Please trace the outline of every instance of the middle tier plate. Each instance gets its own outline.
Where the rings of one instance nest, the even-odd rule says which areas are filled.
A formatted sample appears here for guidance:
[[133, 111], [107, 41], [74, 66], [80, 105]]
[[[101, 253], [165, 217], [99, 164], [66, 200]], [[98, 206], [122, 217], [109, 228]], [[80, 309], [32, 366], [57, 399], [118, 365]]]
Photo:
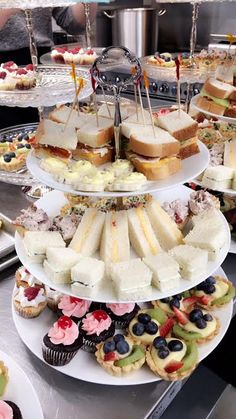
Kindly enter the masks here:
[[35, 156], [34, 156], [32, 152], [28, 155], [27, 162], [27, 166], [32, 175], [41, 182], [52, 188], [76, 195], [92, 196], [99, 197], [112, 197], [133, 196], [148, 193], [152, 193], [172, 188], [187, 182], [198, 176], [204, 171], [209, 164], [209, 153], [207, 148], [203, 143], [199, 142], [200, 153], [182, 160], [182, 167], [180, 171], [164, 180], [152, 181], [147, 181], [141, 189], [130, 192], [112, 192], [106, 191], [98, 192], [80, 191], [73, 189], [70, 185], [56, 181], [51, 174], [41, 169], [40, 164], [41, 160]]
[[[223, 214], [219, 213], [222, 218], [227, 236], [225, 244], [221, 250], [217, 261], [208, 261], [206, 272], [193, 280], [180, 279], [179, 285], [165, 292], [163, 292], [152, 286], [152, 294], [145, 298], [135, 299], [136, 302], [143, 301], [147, 301], [160, 299], [183, 292], [184, 291], [191, 288], [204, 280], [209, 276], [221, 265], [228, 253], [231, 239], [228, 224]], [[16, 233], [15, 240], [16, 251], [22, 264], [39, 280], [50, 287], [56, 289], [60, 292], [78, 297], [78, 295], [72, 293], [70, 285], [66, 284], [56, 284], [49, 280], [44, 271], [42, 264], [38, 264], [29, 262], [24, 248], [22, 236]], [[62, 206], [68, 203], [67, 199], [61, 191], [52, 191], [36, 202], [36, 206], [43, 209], [50, 217], [58, 215]], [[167, 190], [154, 195], [160, 203], [177, 199], [188, 201], [192, 190], [184, 186], [179, 186], [176, 188], [171, 190], [171, 193]], [[113, 288], [111, 280], [105, 280], [99, 290], [95, 297], [91, 298], [85, 297], [89, 300], [95, 300], [99, 302], [125, 302], [118, 299]], [[137, 257], [133, 251], [132, 257]], [[81, 293], [80, 298], [84, 297]]]

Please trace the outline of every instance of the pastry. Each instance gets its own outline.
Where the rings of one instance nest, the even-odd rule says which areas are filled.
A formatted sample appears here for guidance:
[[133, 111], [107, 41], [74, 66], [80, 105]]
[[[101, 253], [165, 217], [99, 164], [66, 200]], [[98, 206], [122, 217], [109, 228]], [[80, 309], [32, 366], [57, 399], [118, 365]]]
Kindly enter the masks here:
[[13, 298], [13, 304], [16, 311], [19, 315], [25, 318], [33, 318], [38, 316], [43, 311], [47, 304], [44, 289], [34, 286], [25, 288], [20, 286]]
[[95, 311], [88, 313], [82, 320], [79, 326], [79, 331], [83, 338], [83, 350], [90, 352], [96, 352], [96, 345], [100, 343], [113, 336], [115, 331], [115, 326], [110, 317], [104, 310], [95, 310]]
[[73, 297], [66, 295], [65, 295], [60, 298], [60, 300], [58, 304], [58, 309], [57, 313], [59, 317], [63, 315], [69, 317], [77, 324], [85, 315], [88, 312], [91, 305], [91, 301], [85, 300], [79, 298]]
[[0, 400], [0, 417], [4, 418], [5, 419], [23, 419], [21, 412], [19, 408], [14, 402], [7, 400]]
[[167, 317], [164, 312], [160, 309], [145, 309], [139, 311], [135, 317], [130, 322], [128, 327], [128, 331], [129, 335], [134, 342], [138, 344], [146, 345], [150, 345], [153, 341], [155, 337], [160, 336], [160, 326], [165, 323]]
[[69, 317], [65, 316], [61, 316], [53, 325], [43, 339], [42, 351], [44, 360], [48, 363], [55, 366], [62, 366], [67, 364], [71, 361], [78, 351], [82, 346], [83, 342], [81, 335], [79, 333], [78, 326]]
[[115, 327], [119, 329], [126, 328], [131, 320], [134, 318], [137, 313], [139, 309], [140, 309], [138, 305], [134, 303], [106, 303], [105, 305], [105, 309], [111, 318], [115, 323]]
[[162, 310], [169, 315], [173, 315], [174, 313], [173, 307], [174, 308], [175, 307], [181, 310], [182, 311], [186, 311], [186, 306], [184, 302], [184, 301], [190, 297], [190, 294], [187, 290], [185, 293], [181, 294], [177, 294], [171, 297], [167, 297], [159, 300], [153, 301], [152, 300], [152, 304], [155, 308], [158, 307]]
[[127, 375], [132, 372], [140, 369], [145, 362], [145, 351], [142, 346], [134, 344], [131, 339], [120, 334], [116, 334], [113, 338], [110, 338], [103, 343], [97, 344], [97, 350], [95, 355], [99, 364], [110, 374], [116, 376], [122, 376]]
[[21, 266], [21, 267], [17, 269], [16, 274], [15, 272], [16, 284], [17, 288], [23, 287], [25, 288], [35, 286], [35, 287], [44, 288], [44, 285], [39, 281], [23, 266]]
[[1, 398], [4, 394], [8, 383], [9, 378], [8, 375], [8, 369], [1, 360], [0, 362], [0, 396]]
[[26, 157], [25, 153], [23, 154], [18, 154], [18, 156], [16, 152], [11, 151], [11, 152], [4, 153], [1, 157], [0, 155], [0, 170], [5, 170], [3, 171], [11, 172], [19, 170], [24, 166], [26, 161]]
[[230, 302], [234, 298], [235, 294], [235, 288], [233, 284], [225, 278], [218, 276], [211, 276], [191, 290], [191, 295], [192, 293], [193, 298], [196, 297], [196, 304], [204, 308], [209, 309], [219, 308]]

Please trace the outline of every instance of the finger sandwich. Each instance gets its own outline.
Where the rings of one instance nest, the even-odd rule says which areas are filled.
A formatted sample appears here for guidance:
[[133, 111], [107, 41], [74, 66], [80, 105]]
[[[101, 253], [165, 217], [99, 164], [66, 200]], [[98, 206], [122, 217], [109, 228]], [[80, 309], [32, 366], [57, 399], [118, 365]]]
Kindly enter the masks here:
[[69, 248], [65, 248], [59, 249], [55, 247], [48, 247], [46, 253], [46, 258], [43, 264], [45, 272], [47, 276], [53, 283], [60, 284], [65, 284], [71, 282], [71, 268], [76, 265], [81, 257], [78, 253], [73, 250]]
[[73, 293], [80, 296], [84, 297], [93, 298], [97, 293], [102, 280], [104, 276], [105, 269], [105, 265], [103, 261], [94, 258], [86, 257], [82, 257], [76, 265], [72, 268], [71, 273], [71, 278], [72, 282], [71, 287]]
[[77, 136], [78, 142], [87, 145], [91, 147], [102, 147], [108, 143], [113, 139], [114, 131], [114, 126], [112, 121], [106, 118], [98, 117], [98, 126], [96, 116], [93, 116], [89, 118], [89, 121], [82, 126], [77, 132]]
[[47, 231], [26, 231], [24, 236], [23, 243], [27, 256], [28, 261], [34, 263], [42, 263], [46, 256], [46, 251], [48, 247], [65, 248], [66, 244], [62, 238], [61, 234], [59, 232]]
[[229, 141], [225, 141], [224, 144], [224, 166], [226, 166], [232, 168], [236, 170], [236, 138]]
[[202, 185], [207, 188], [215, 190], [218, 190], [218, 188], [223, 189], [231, 188], [232, 181], [234, 173], [234, 169], [232, 168], [221, 165], [213, 167], [208, 167], [205, 171], [202, 180]]
[[180, 273], [183, 279], [192, 280], [202, 276], [206, 271], [208, 260], [208, 251], [204, 250], [185, 244], [177, 246], [169, 251], [169, 255], [174, 258], [180, 267]]
[[80, 129], [83, 125], [89, 118], [91, 116], [81, 112], [79, 114], [76, 109], [72, 109], [70, 106], [62, 105], [58, 107], [57, 107], [51, 112], [49, 114], [48, 118], [53, 121], [55, 122], [64, 124], [69, 123], [69, 125], [75, 129]]
[[142, 260], [150, 269], [153, 273], [152, 280], [152, 285], [156, 287], [161, 291], [164, 292], [174, 288], [179, 285], [180, 276], [179, 269], [179, 265], [172, 256], [165, 252], [159, 252], [156, 256], [151, 255], [147, 256]]

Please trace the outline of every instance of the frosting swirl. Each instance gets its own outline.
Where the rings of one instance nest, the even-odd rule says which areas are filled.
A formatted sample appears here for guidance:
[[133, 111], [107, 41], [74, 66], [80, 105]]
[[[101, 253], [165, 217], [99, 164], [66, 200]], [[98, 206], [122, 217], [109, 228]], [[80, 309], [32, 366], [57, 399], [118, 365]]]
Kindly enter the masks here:
[[135, 303], [124, 303], [118, 304], [120, 303], [116, 303], [112, 304], [106, 304], [106, 307], [112, 311], [116, 316], [122, 316], [127, 313], [131, 313], [134, 309], [135, 305]]
[[[110, 317], [103, 311], [99, 310], [91, 313], [88, 313], [84, 319], [82, 321], [82, 328], [87, 334], [88, 335], [96, 334], [98, 337], [103, 331], [108, 330], [111, 325], [112, 322]], [[96, 313], [100, 312], [102, 315], [97, 316]]]
[[[46, 299], [43, 288], [39, 288], [31, 287], [25, 288], [20, 286], [19, 290], [15, 297], [14, 297], [17, 302], [19, 302], [22, 307], [38, 307], [40, 303], [45, 303]], [[31, 291], [33, 288], [33, 292], [35, 295], [32, 299], [33, 294], [28, 292], [31, 288]]]
[[0, 401], [0, 419], [13, 419], [13, 410], [5, 401], [1, 400]]
[[57, 345], [61, 344], [65, 346], [73, 344], [78, 337], [79, 336], [79, 332], [78, 327], [69, 317], [65, 316], [61, 316], [53, 325], [53, 327], [49, 330], [48, 335], [48, 336], [50, 340], [53, 344]]
[[62, 296], [59, 303], [58, 308], [62, 310], [62, 313], [66, 316], [70, 317], [73, 316], [78, 318], [82, 318], [86, 313], [88, 311], [91, 304], [91, 301], [89, 301], [65, 295], [66, 296]]

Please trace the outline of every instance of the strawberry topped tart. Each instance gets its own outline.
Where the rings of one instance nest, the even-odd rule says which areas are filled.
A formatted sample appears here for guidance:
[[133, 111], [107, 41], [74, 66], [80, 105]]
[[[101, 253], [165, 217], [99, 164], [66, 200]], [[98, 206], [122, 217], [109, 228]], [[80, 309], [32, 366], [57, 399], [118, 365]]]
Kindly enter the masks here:
[[69, 64], [73, 63], [79, 65], [88, 65], [93, 63], [97, 57], [96, 53], [93, 49], [89, 48], [85, 49], [79, 46], [76, 46], [72, 48], [64, 47], [58, 47], [54, 48], [51, 52], [51, 56], [52, 60], [58, 63], [63, 64]]

